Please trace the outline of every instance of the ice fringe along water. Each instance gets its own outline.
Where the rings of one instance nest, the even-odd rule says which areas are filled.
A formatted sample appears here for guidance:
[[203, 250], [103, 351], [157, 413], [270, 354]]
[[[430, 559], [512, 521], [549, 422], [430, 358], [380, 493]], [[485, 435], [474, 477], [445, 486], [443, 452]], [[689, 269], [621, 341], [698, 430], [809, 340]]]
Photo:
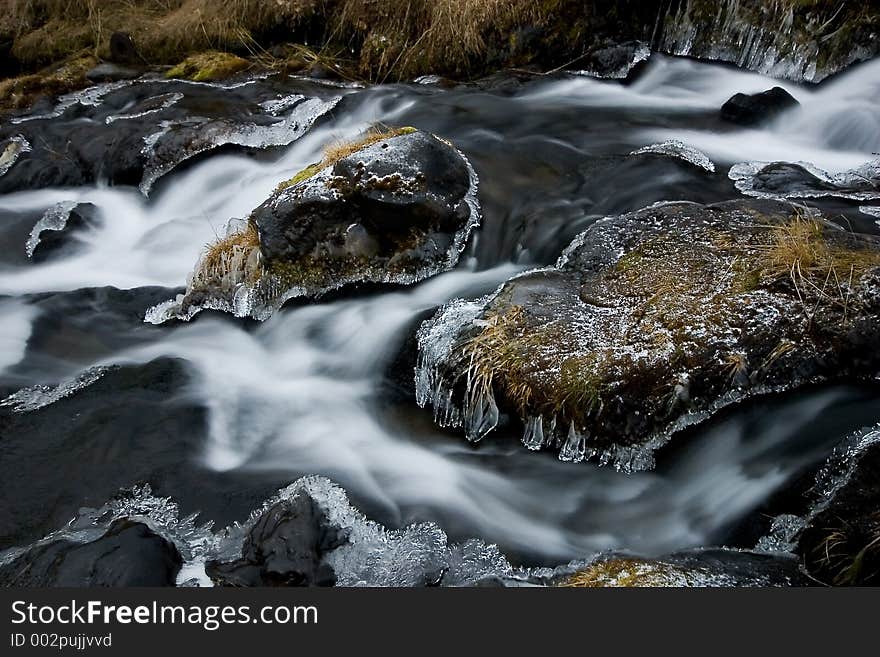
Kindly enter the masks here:
[[70, 396], [94, 383], [104, 376], [110, 370], [112, 366], [96, 366], [88, 369], [67, 380], [60, 383], [56, 386], [38, 385], [22, 389], [0, 400], [0, 407], [10, 407], [14, 412], [21, 413], [31, 412], [41, 409], [62, 399]]
[[17, 161], [21, 154], [32, 150], [31, 146], [27, 139], [21, 135], [16, 135], [9, 139], [0, 154], [0, 176], [5, 175]]
[[678, 140], [669, 140], [661, 143], [646, 146], [642, 148], [632, 151], [630, 155], [654, 154], [677, 158], [703, 169], [711, 173], [716, 171], [715, 165], [709, 157], [700, 151], [689, 146]]

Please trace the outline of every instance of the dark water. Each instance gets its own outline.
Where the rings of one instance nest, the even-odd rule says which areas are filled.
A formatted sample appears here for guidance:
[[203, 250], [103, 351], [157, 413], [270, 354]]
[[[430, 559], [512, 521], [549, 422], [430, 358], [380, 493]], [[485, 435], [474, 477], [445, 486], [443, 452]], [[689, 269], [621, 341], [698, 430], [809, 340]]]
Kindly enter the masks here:
[[[339, 482], [371, 517], [393, 526], [434, 519], [454, 537], [479, 536], [526, 563], [554, 563], [613, 547], [652, 553], [725, 541], [736, 522], [785, 487], [854, 429], [880, 421], [880, 392], [871, 388], [821, 388], [745, 405], [682, 435], [659, 455], [657, 470], [631, 475], [527, 452], [513, 435], [499, 433], [472, 449], [461, 437], [438, 430], [413, 401], [405, 353], [417, 324], [448, 299], [486, 294], [509, 276], [528, 267], [552, 263], [573, 237], [601, 216], [635, 210], [662, 200], [723, 201], [741, 195], [726, 174], [732, 164], [751, 161], [807, 161], [833, 174], [859, 166], [880, 149], [880, 67], [871, 64], [820, 88], [787, 87], [803, 105], [760, 131], [721, 124], [716, 111], [733, 92], [757, 92], [779, 83], [757, 75], [682, 59], [658, 58], [630, 85], [582, 78], [520, 79], [509, 76], [448, 89], [436, 84], [393, 85], [364, 89], [320, 89], [321, 96], [345, 95], [330, 113], [294, 144], [259, 158], [220, 152], [165, 176], [147, 199], [135, 187], [96, 184], [0, 195], [0, 395], [39, 385], [51, 390], [18, 394], [32, 409], [0, 406], [0, 548], [29, 543], [66, 522], [80, 506], [98, 506], [121, 488], [143, 483], [220, 526], [244, 518], [276, 489], [304, 474], [324, 474]], [[145, 310], [179, 291], [204, 245], [221, 233], [228, 218], [247, 216], [279, 183], [318, 158], [323, 143], [354, 136], [373, 122], [416, 126], [451, 139], [479, 173], [483, 220], [457, 270], [407, 289], [369, 290], [317, 303], [291, 305], [261, 325], [207, 312], [189, 324], [150, 325], [143, 322]], [[75, 238], [80, 248], [38, 265], [23, 254], [29, 231], [47, 208], [64, 201], [90, 202], [97, 207], [97, 221]], [[875, 218], [859, 209], [870, 201], [810, 200], [857, 230], [877, 233]], [[631, 152], [673, 138], [709, 156], [715, 172], [676, 157]], [[79, 121], [102, 121], [131, 105], [132, 86], [110, 92]], [[259, 92], [316, 94], [315, 83], [276, 78]], [[73, 111], [43, 121], [46, 130], [63, 130]], [[165, 82], [136, 87], [141, 96], [168, 94]], [[161, 112], [132, 120], [158, 127]], [[200, 112], [214, 111], [201, 97]]]

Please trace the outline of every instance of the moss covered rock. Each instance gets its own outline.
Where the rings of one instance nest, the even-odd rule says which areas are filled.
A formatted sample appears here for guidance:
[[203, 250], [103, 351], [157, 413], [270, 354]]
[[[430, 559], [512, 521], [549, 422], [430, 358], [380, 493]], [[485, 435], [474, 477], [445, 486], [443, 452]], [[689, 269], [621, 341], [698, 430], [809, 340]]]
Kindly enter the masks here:
[[470, 440], [479, 441], [509, 415], [522, 420], [524, 445], [532, 450], [555, 449], [563, 461], [597, 460], [627, 470], [652, 467], [654, 449], [667, 441], [672, 432], [748, 395], [791, 388], [812, 381], [875, 378], [880, 370], [877, 343], [880, 327], [880, 244], [876, 238], [848, 233], [816, 216], [806, 216], [787, 203], [738, 201], [711, 206], [683, 202], [657, 205], [638, 212], [597, 222], [572, 243], [556, 266], [516, 276], [487, 299], [450, 302], [420, 329], [416, 385], [419, 404], [432, 406], [440, 425], [462, 427]]
[[251, 63], [240, 57], [230, 53], [214, 51], [208, 51], [190, 56], [166, 72], [166, 78], [177, 78], [203, 82], [222, 80], [251, 67]]
[[277, 191], [242, 224], [234, 227], [225, 238], [210, 247], [198, 264], [184, 296], [149, 312], [148, 319], [158, 322], [173, 317], [187, 320], [204, 307], [264, 319], [288, 299], [299, 296], [316, 296], [352, 283], [413, 283], [454, 267], [479, 214], [476, 196], [476, 175], [464, 156], [449, 143], [433, 135], [407, 127], [389, 131], [372, 131], [354, 143], [337, 144], [327, 149], [323, 160], [310, 166], [278, 186]]

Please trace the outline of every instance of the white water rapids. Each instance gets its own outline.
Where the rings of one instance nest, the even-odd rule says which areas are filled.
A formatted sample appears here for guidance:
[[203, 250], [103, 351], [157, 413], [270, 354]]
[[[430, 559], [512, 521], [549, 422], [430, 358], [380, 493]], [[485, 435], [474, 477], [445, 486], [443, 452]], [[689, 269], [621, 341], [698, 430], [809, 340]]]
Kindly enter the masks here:
[[[527, 265], [510, 263], [483, 269], [470, 250], [458, 269], [411, 288], [288, 307], [258, 327], [215, 314], [157, 329], [151, 341], [85, 362], [73, 353], [65, 366], [69, 378], [92, 366], [145, 363], [163, 355], [183, 359], [193, 376], [186, 395], [208, 408], [208, 428], [199, 458], [202, 465], [217, 472], [325, 474], [402, 522], [426, 516], [503, 546], [550, 559], [571, 559], [595, 550], [617, 547], [658, 552], [700, 544], [757, 505], [817, 456], [808, 449], [780, 455], [780, 449], [844, 399], [841, 391], [812, 392], [784, 403], [758, 425], [732, 417], [713, 423], [696, 444], [661, 471], [626, 476], [609, 469], [560, 463], [551, 456], [529, 454], [514, 440], [485, 441], [476, 449], [430, 425], [429, 414], [412, 409], [392, 412], [379, 403], [384, 373], [420, 317], [450, 299], [484, 294]], [[221, 233], [228, 218], [243, 217], [268, 197], [277, 184], [318, 159], [325, 142], [352, 137], [374, 122], [399, 123], [421, 97], [374, 88], [355, 110], [340, 111], [286, 149], [278, 161], [266, 162], [229, 154], [214, 156], [179, 173], [147, 200], [134, 188], [95, 186], [20, 192], [0, 197], [0, 211], [43, 211], [64, 200], [95, 204], [98, 222], [79, 235], [83, 249], [60, 259], [18, 266], [2, 265], [0, 276], [0, 375], [23, 359], [38, 311], [24, 296], [108, 285], [122, 289], [183, 286], [202, 248]], [[646, 109], [664, 113], [697, 113], [717, 108], [735, 92], [758, 92], [779, 84], [803, 104], [764, 129], [723, 131], [673, 128], [661, 123], [616, 136], [628, 144], [623, 154], [665, 140], [678, 140], [704, 153], [724, 171], [733, 163], [749, 161], [807, 161], [834, 173], [861, 165], [880, 149], [880, 60], [820, 88], [809, 89], [726, 67], [656, 56], [642, 77], [630, 86], [578, 77], [544, 83], [508, 100], [511, 120], [544, 107], [610, 108], [623, 113]]]

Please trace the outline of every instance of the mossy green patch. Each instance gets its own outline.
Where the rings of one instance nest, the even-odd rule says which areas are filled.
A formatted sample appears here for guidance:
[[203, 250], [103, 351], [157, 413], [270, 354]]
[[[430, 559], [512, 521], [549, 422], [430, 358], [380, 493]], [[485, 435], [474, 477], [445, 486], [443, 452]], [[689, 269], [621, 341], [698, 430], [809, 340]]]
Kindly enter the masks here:
[[190, 56], [166, 72], [166, 78], [175, 78], [196, 81], [216, 81], [228, 78], [251, 67], [250, 62], [236, 55], [230, 53], [214, 51], [207, 51]]

